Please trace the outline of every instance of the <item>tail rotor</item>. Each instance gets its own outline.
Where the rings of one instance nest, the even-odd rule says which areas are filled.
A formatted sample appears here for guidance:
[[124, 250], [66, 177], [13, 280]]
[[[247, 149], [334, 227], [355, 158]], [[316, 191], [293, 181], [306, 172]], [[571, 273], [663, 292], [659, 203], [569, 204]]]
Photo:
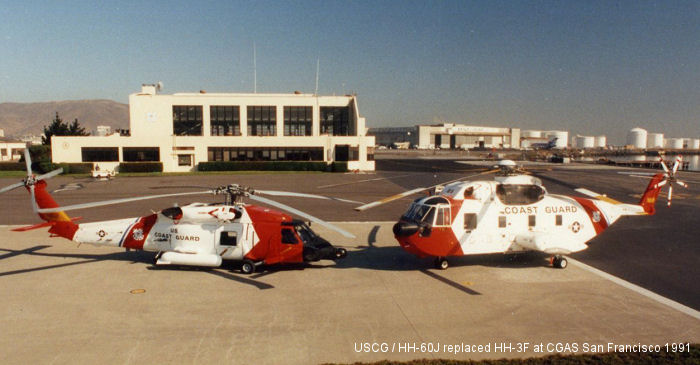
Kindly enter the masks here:
[[30, 156], [29, 148], [24, 148], [24, 154], [25, 164], [27, 173], [27, 177], [20, 182], [1, 188], [0, 189], [0, 193], [2, 193], [10, 191], [20, 187], [24, 187], [28, 189], [30, 193], [32, 204], [32, 209], [36, 214], [38, 211], [38, 207], [35, 195], [35, 185], [39, 182], [51, 178], [60, 174], [63, 172], [62, 168], [57, 169], [45, 174], [37, 176], [33, 174], [32, 169], [31, 154]]
[[660, 188], [665, 185], [669, 185], [668, 186], [667, 206], [670, 206], [672, 201], [673, 187], [674, 183], [682, 187], [686, 188], [689, 186], [684, 182], [679, 180], [676, 176], [677, 171], [682, 163], [682, 156], [678, 155], [675, 160], [673, 166], [669, 169], [662, 157], [660, 157], [660, 163], [664, 171], [664, 175], [662, 180], [655, 185], [654, 188]]

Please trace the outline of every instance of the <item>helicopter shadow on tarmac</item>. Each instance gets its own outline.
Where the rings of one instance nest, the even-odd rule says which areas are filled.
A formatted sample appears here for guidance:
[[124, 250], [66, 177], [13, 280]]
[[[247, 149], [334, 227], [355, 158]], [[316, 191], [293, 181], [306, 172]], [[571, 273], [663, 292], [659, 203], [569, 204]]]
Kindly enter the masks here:
[[231, 268], [227, 266], [222, 267], [224, 270], [213, 268], [192, 267], [178, 266], [161, 267], [153, 265], [154, 259], [153, 254], [145, 251], [134, 251], [116, 252], [104, 254], [82, 254], [50, 253], [38, 252], [53, 246], [49, 245], [38, 245], [21, 250], [13, 250], [0, 247], [0, 260], [8, 259], [13, 257], [22, 255], [46, 257], [51, 258], [74, 259], [81, 260], [58, 264], [33, 267], [9, 271], [0, 271], [0, 279], [5, 276], [17, 275], [45, 270], [50, 270], [63, 268], [78, 265], [87, 264], [104, 261], [125, 261], [134, 264], [146, 264], [146, 270], [176, 270], [201, 271], [230, 280], [256, 287], [261, 290], [274, 288], [274, 286], [228, 272]]
[[[346, 257], [331, 264], [326, 261], [322, 261], [300, 265], [291, 265], [266, 267], [264, 271], [251, 277], [258, 278], [284, 271], [297, 270], [304, 268], [313, 270], [320, 269], [326, 270], [333, 269], [358, 269], [389, 271], [417, 271], [431, 278], [471, 295], [482, 295], [475, 291], [440, 274], [440, 270], [433, 269], [433, 258], [419, 258], [404, 251], [398, 244], [387, 246], [376, 246], [380, 226], [374, 225], [367, 235], [366, 245], [348, 247], [348, 253]], [[546, 255], [536, 252], [529, 252], [517, 254], [496, 254], [454, 257], [450, 257], [451, 271], [463, 266], [479, 266], [501, 268], [533, 268], [547, 266]]]

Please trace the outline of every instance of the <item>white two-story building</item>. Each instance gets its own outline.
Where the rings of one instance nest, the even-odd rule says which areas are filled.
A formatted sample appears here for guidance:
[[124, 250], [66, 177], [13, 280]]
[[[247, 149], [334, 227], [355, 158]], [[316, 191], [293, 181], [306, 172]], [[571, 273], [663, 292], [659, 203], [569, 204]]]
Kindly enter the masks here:
[[366, 135], [365, 118], [360, 116], [356, 96], [322, 96], [298, 93], [288, 94], [272, 94], [194, 93], [160, 94], [156, 85], [143, 85], [141, 92], [129, 95], [130, 133], [116, 133], [106, 136], [52, 137], [52, 158], [54, 163], [71, 162], [93, 162], [103, 169], [114, 169], [122, 162], [163, 162], [163, 172], [193, 171], [201, 161], [322, 161], [326, 162], [347, 161], [349, 170], [374, 170], [373, 149], [375, 137]]

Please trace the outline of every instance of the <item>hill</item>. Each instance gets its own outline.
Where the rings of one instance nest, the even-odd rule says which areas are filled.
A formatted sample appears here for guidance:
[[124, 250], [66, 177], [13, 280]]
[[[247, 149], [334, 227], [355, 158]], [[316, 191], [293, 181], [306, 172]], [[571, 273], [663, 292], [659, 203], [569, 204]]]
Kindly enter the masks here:
[[93, 132], [98, 125], [109, 125], [112, 129], [129, 128], [129, 105], [109, 100], [76, 100], [74, 101], [65, 101], [30, 103], [0, 103], [0, 128], [5, 130], [5, 136], [12, 137], [19, 137], [25, 135], [40, 135], [43, 131], [43, 127], [49, 124], [54, 119], [56, 111], [65, 122], [71, 122], [77, 118], [80, 124], [89, 132]]

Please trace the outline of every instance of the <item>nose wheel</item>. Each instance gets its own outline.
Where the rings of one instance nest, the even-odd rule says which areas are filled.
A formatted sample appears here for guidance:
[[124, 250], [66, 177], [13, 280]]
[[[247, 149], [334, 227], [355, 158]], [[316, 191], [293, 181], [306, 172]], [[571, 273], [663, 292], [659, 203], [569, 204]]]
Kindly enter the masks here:
[[568, 262], [566, 258], [560, 255], [556, 255], [551, 257], [550, 260], [551, 265], [555, 268], [563, 269], [567, 267], [568, 266]]
[[347, 253], [346, 249], [342, 248], [337, 248], [335, 252], [335, 257], [336, 259], [340, 259], [344, 258], [347, 254]]
[[435, 266], [436, 268], [441, 270], [445, 270], [449, 267], [449, 263], [447, 259], [444, 257], [437, 257], [435, 260]]

